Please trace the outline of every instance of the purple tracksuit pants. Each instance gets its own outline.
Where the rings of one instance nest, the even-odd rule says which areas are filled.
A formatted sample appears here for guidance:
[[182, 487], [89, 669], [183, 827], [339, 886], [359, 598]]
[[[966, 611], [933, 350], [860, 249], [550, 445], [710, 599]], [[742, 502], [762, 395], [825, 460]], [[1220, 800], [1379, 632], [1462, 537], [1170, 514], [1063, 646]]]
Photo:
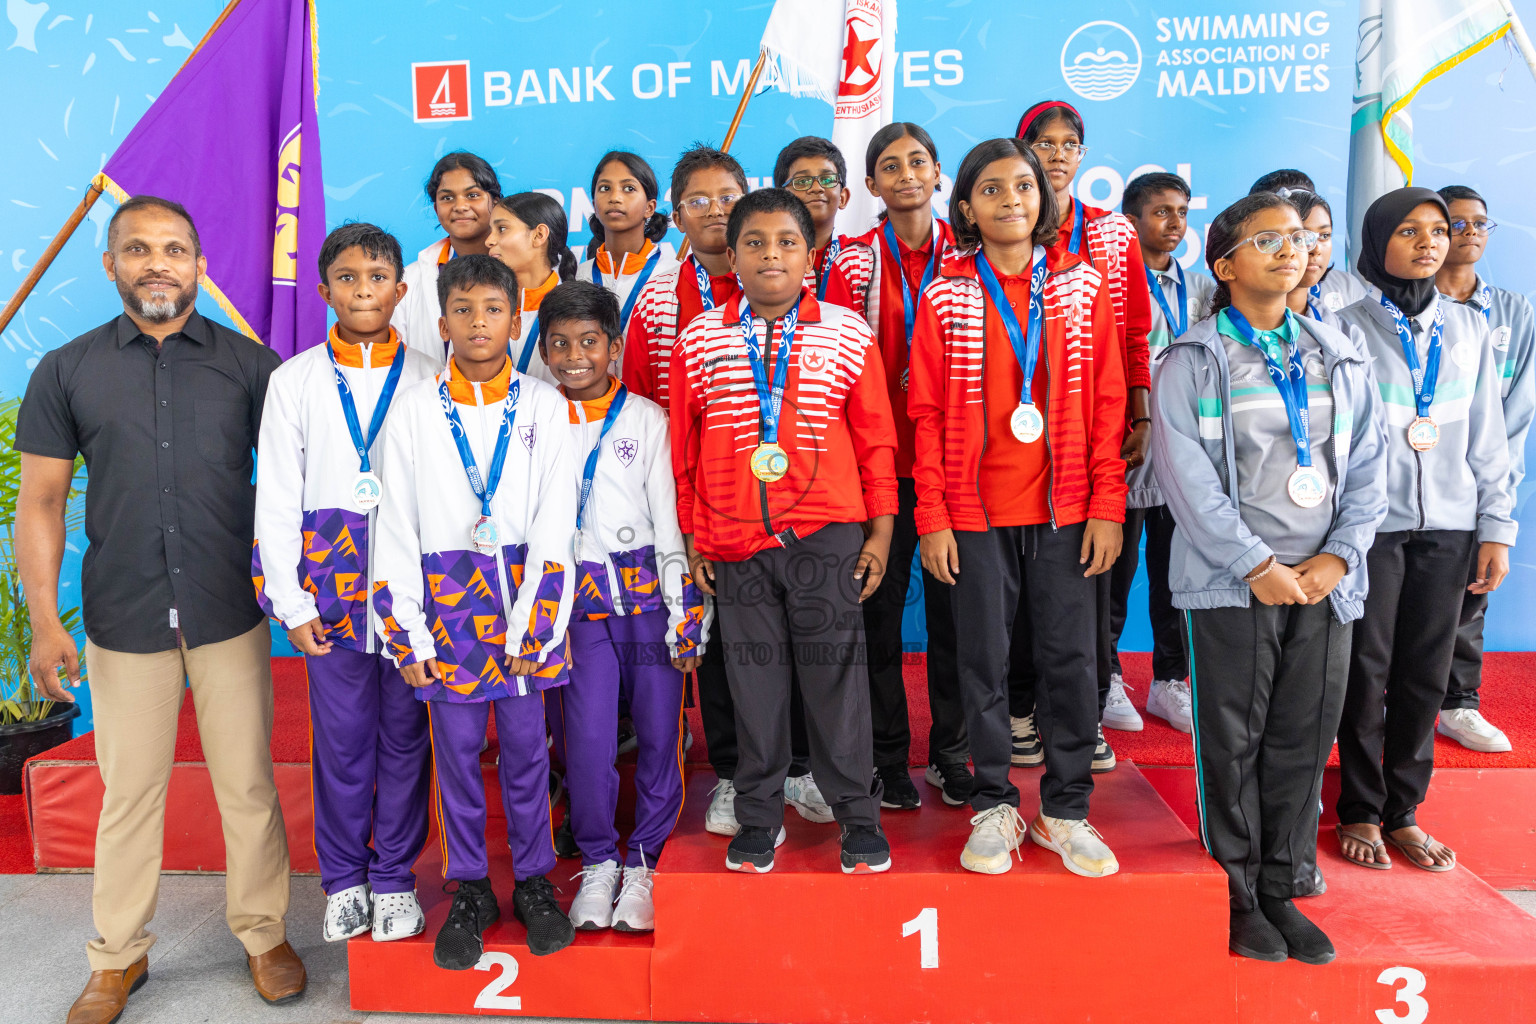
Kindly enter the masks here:
[[388, 656], [335, 648], [329, 654], [307, 657], [312, 735], [312, 781], [315, 845], [324, 892], [332, 894], [367, 882], [380, 895], [415, 890], [414, 866], [428, 836], [429, 742], [427, 713]]
[[568, 629], [571, 655], [570, 683], [549, 693], [550, 721], [558, 749], [564, 749], [572, 831], [585, 866], [618, 859], [615, 817], [620, 785], [617, 767], [617, 711], [621, 694], [628, 703], [638, 739], [635, 826], [627, 844], [626, 865], [654, 867], [679, 816], [683, 800], [681, 733], [685, 677], [672, 667], [666, 643], [667, 611], [662, 609], [644, 613], [570, 622]]
[[545, 725], [544, 692], [535, 692], [470, 703], [436, 700], [428, 702], [436, 780], [437, 816], [443, 844], [444, 877], [450, 880], [478, 880], [488, 877], [485, 788], [481, 770], [480, 755], [489, 717], [494, 710], [500, 755], [498, 773], [515, 876], [518, 881], [550, 872], [556, 863], [551, 831], [548, 780], [549, 766]]

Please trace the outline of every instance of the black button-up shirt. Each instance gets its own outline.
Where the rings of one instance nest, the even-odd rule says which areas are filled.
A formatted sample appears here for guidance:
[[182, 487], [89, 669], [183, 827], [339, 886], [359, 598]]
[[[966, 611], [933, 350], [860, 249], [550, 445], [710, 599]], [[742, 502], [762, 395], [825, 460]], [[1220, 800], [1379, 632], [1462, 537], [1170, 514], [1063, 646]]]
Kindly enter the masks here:
[[181, 332], [169, 336], [160, 347], [124, 314], [44, 356], [32, 374], [18, 418], [14, 447], [20, 452], [61, 459], [83, 454], [88, 472], [85, 527], [88, 543], [82, 566], [83, 620], [87, 636], [101, 648], [128, 653], [157, 653], [179, 647], [172, 611], [189, 648], [227, 640], [253, 629], [262, 619], [250, 577], [254, 510], [253, 453], [269, 376], [281, 361], [275, 352], [193, 312]]

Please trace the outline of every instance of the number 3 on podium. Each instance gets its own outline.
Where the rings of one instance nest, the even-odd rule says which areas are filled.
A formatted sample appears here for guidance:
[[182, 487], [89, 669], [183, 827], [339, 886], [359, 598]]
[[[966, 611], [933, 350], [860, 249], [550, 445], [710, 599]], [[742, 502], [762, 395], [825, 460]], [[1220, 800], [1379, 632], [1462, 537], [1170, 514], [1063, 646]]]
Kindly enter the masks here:
[[902, 937], [906, 938], [917, 932], [920, 940], [920, 969], [935, 969], [939, 967], [938, 930], [938, 910], [931, 907], [922, 910], [918, 916], [902, 925]]
[[1426, 986], [1426, 976], [1416, 968], [1398, 966], [1383, 970], [1376, 980], [1380, 984], [1396, 987], [1397, 983], [1402, 983], [1402, 988], [1396, 992], [1395, 1003], [1405, 1004], [1401, 1013], [1385, 1009], [1377, 1009], [1374, 1014], [1382, 1024], [1423, 1024], [1429, 1014], [1429, 1004], [1422, 994]]

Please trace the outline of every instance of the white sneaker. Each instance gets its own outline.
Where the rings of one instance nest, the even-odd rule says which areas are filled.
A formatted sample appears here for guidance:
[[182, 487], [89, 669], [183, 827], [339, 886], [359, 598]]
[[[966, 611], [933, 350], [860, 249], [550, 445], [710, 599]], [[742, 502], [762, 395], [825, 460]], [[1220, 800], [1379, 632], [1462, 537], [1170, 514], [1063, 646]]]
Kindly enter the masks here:
[[351, 887], [329, 895], [322, 930], [322, 938], [328, 942], [344, 941], [369, 930], [371, 923], [369, 887], [366, 883]]
[[641, 866], [631, 866], [624, 869], [617, 907], [613, 915], [612, 925], [614, 930], [624, 932], [654, 931], [654, 909], [652, 892], [654, 869]]
[[735, 836], [740, 829], [734, 813], [734, 800], [736, 791], [732, 780], [723, 779], [718, 781], [706, 812], [705, 827], [708, 832], [720, 835]]
[[569, 920], [577, 930], [597, 930], [612, 927], [614, 904], [619, 884], [620, 870], [617, 860], [607, 860], [583, 867], [579, 874], [582, 880], [579, 890], [570, 908]]
[[1038, 845], [1057, 852], [1068, 870], [1083, 877], [1104, 877], [1118, 872], [1118, 861], [1093, 827], [1085, 819], [1062, 819], [1045, 816], [1042, 812], [1032, 821], [1029, 829], [1032, 840]]
[[1010, 854], [1016, 852], [1021, 843], [1025, 826], [1015, 807], [1005, 804], [999, 804], [972, 817], [971, 822], [973, 828], [960, 857], [961, 866], [977, 873], [1000, 874], [1010, 870]]
[[1192, 701], [1189, 682], [1181, 680], [1155, 680], [1151, 683], [1147, 703], [1147, 713], [1163, 718], [1176, 730], [1191, 734], [1193, 727]]
[[1101, 720], [1103, 726], [1122, 731], [1136, 732], [1144, 730], [1144, 722], [1129, 698], [1126, 691], [1131, 688], [1126, 685], [1121, 674], [1115, 673], [1111, 675], [1110, 686], [1105, 708]]
[[1471, 750], [1491, 753], [1512, 751], [1512, 745], [1504, 732], [1486, 720], [1478, 709], [1459, 708], [1440, 713], [1436, 731]]
[[811, 773], [797, 777], [787, 777], [784, 786], [784, 799], [806, 820], [816, 823], [832, 823], [835, 819], [832, 811], [820, 792]]
[[372, 937], [375, 942], [396, 941], [423, 933], [425, 926], [424, 913], [414, 890], [408, 892], [372, 895], [373, 918]]

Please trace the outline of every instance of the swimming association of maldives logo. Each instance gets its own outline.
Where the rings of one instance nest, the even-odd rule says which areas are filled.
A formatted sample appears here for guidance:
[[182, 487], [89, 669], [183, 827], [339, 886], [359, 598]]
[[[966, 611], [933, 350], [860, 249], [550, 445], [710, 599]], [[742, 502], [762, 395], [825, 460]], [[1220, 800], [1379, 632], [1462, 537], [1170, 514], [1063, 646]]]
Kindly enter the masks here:
[[472, 117], [469, 83], [469, 60], [417, 63], [411, 64], [412, 84], [412, 105], [415, 123], [468, 120]]
[[1132, 33], [1118, 22], [1099, 20], [1082, 25], [1068, 37], [1061, 52], [1060, 67], [1067, 85], [1080, 96], [1088, 100], [1105, 101], [1119, 97], [1128, 91], [1138, 78], [1142, 63], [1140, 44]]

